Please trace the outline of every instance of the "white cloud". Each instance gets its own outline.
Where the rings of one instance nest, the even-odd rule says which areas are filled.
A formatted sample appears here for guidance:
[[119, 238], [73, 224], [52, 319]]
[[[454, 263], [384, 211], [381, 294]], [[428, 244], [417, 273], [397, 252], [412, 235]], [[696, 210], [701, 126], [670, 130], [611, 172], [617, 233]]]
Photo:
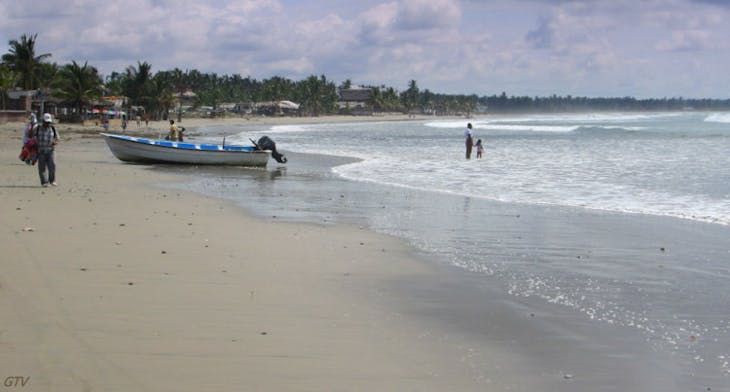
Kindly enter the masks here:
[[710, 49], [713, 43], [709, 41], [710, 35], [708, 32], [699, 30], [687, 30], [683, 31], [675, 31], [671, 33], [671, 36], [658, 42], [656, 45], [656, 49], [660, 51], [697, 51], [706, 49]]
[[405, 89], [408, 81], [415, 78], [419, 86], [436, 92], [457, 93], [535, 95], [540, 94], [668, 96], [696, 96], [697, 92], [713, 97], [726, 97], [725, 66], [730, 60], [725, 41], [730, 32], [730, 8], [717, 2], [684, 0], [612, 1], [541, 1], [377, 0], [353, 3], [334, 0], [223, 0], [206, 1], [138, 0], [97, 2], [88, 0], [41, 0], [33, 2], [0, 2], [0, 38], [5, 41], [38, 32], [37, 53], [53, 53], [51, 60], [62, 64], [74, 60], [96, 66], [104, 75], [146, 60], [156, 71], [176, 68], [223, 74], [235, 73], [260, 79], [282, 76], [298, 80], [312, 74], [323, 74], [335, 81], [350, 79], [356, 83], [381, 84]]
[[461, 11], [457, 2], [450, 0], [410, 0], [403, 1], [398, 4], [397, 24], [399, 28], [407, 30], [420, 30], [438, 28], [450, 28], [458, 25], [461, 17]]
[[361, 42], [365, 46], [386, 44], [393, 41], [394, 36], [392, 27], [396, 19], [398, 10], [396, 3], [383, 3], [375, 6], [367, 11], [363, 12], [359, 19], [359, 27], [357, 33], [357, 37]]

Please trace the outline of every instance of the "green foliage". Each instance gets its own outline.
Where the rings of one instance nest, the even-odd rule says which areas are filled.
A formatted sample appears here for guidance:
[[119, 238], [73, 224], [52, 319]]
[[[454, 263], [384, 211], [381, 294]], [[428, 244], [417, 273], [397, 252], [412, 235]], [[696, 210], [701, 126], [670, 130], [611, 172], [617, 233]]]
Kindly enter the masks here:
[[35, 55], [35, 47], [37, 35], [25, 35], [20, 36], [20, 40], [10, 40], [8, 43], [10, 47], [8, 52], [2, 56], [2, 61], [13, 71], [19, 74], [22, 89], [29, 90], [47, 86], [42, 85], [40, 81], [43, 75], [43, 69], [41, 65], [43, 61], [52, 55], [48, 54]]
[[301, 104], [300, 109], [301, 112], [309, 115], [316, 116], [323, 114], [333, 113], [335, 109], [335, 105], [337, 101], [337, 91], [334, 83], [328, 81], [324, 75], [318, 77], [311, 75], [306, 79], [296, 84], [294, 96]]
[[105, 95], [110, 95], [119, 96], [124, 95], [124, 85], [125, 79], [124, 75], [114, 71], [110, 75], [106, 77], [104, 84], [104, 91]]
[[59, 70], [55, 79], [51, 85], [53, 89], [53, 95], [76, 109], [77, 119], [80, 119], [85, 110], [92, 102], [100, 97], [102, 92], [102, 81], [96, 68], [90, 66], [86, 63], [82, 66], [72, 60], [72, 63], [64, 66]]
[[121, 79], [121, 93], [129, 98], [130, 104], [151, 107], [154, 100], [152, 96], [152, 80], [151, 65], [146, 62], [138, 62], [137, 67], [129, 66], [126, 69], [125, 74]]
[[16, 84], [19, 78], [18, 74], [14, 72], [5, 64], [0, 64], [0, 106], [2, 109], [6, 109], [6, 102], [7, 94]]
[[[176, 96], [190, 90], [198, 97], [193, 104], [217, 108], [223, 102], [242, 103], [290, 100], [300, 103], [300, 113], [314, 116], [335, 113], [338, 87], [323, 75], [312, 75], [301, 81], [294, 81], [277, 75], [260, 81], [247, 76], [204, 73], [194, 69], [184, 71], [177, 68], [153, 74], [150, 63], [138, 61], [137, 66], [128, 66], [124, 72], [113, 72], [102, 82], [95, 68], [85, 63], [82, 67], [74, 61], [61, 67], [44, 61], [50, 54], [35, 55], [36, 35], [22, 35], [19, 40], [9, 40], [9, 52], [3, 55], [0, 67], [0, 90], [3, 100], [7, 91], [19, 85], [27, 90], [50, 86], [56, 90], [52, 93], [80, 110], [101, 94], [126, 96], [130, 105], [142, 106], [157, 118], [167, 118], [176, 103]], [[483, 111], [494, 113], [525, 112], [548, 112], [594, 110], [680, 110], [687, 108], [710, 110], [730, 110], [730, 100], [668, 98], [639, 100], [631, 97], [611, 98], [563, 97], [554, 95], [549, 97], [509, 96], [505, 93], [489, 96], [441, 94], [419, 89], [416, 80], [409, 80], [406, 91], [398, 92], [394, 87], [372, 86], [368, 106], [372, 112], [415, 112], [444, 115], [460, 115]], [[348, 79], [341, 83], [339, 89], [352, 88], [352, 81]]]
[[147, 102], [146, 108], [149, 113], [154, 113], [156, 118], [169, 118], [170, 109], [172, 109], [175, 102], [175, 96], [171, 79], [168, 74], [162, 73], [158, 73], [151, 80], [147, 87], [147, 91], [149, 95]]
[[350, 79], [346, 79], [348, 80], [343, 81], [339, 87], [341, 89], [350, 89], [352, 86], [352, 82]]
[[373, 112], [400, 112], [404, 111], [404, 106], [398, 95], [397, 91], [392, 87], [387, 87], [382, 85], [380, 86], [370, 86], [371, 92], [370, 100], [368, 103]]
[[417, 86], [417, 82], [414, 80], [409, 81], [409, 88], [400, 95], [401, 102], [405, 109], [410, 111], [418, 107], [419, 90]]

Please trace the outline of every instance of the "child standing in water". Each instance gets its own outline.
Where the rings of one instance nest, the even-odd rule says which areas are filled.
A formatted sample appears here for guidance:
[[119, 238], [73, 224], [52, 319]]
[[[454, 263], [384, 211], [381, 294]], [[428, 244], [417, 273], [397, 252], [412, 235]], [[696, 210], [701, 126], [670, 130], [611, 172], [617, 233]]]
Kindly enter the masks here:
[[477, 159], [481, 159], [482, 157], [483, 149], [482, 140], [480, 139], [478, 139], [475, 145], [476, 149], [476, 155]]

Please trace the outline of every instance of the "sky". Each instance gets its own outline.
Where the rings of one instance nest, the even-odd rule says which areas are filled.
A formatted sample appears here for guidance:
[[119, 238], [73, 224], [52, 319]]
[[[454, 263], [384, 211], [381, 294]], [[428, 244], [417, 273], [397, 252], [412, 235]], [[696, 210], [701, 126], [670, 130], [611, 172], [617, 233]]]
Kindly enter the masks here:
[[36, 54], [51, 53], [50, 61], [63, 65], [74, 61], [96, 67], [103, 76], [148, 62], [154, 72], [175, 69], [251, 77], [260, 81], [277, 75], [297, 81], [312, 75], [323, 75], [338, 85], [348, 79], [355, 85], [383, 85], [403, 91], [413, 79], [419, 88], [437, 93], [488, 96], [504, 92], [509, 96], [562, 96], [662, 98], [730, 98], [730, 0], [355, 0], [127, 0], [123, 1], [71, 0], [0, 0], [0, 54], [9, 52], [9, 40], [18, 40], [22, 34], [37, 34]]

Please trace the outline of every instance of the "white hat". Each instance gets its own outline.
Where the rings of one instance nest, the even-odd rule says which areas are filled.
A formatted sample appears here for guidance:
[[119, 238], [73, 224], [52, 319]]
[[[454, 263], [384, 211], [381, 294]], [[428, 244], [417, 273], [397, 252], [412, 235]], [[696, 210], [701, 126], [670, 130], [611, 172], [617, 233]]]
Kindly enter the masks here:
[[53, 121], [53, 118], [51, 114], [49, 113], [45, 113], [43, 116], [43, 122], [50, 123], [54, 122]]

